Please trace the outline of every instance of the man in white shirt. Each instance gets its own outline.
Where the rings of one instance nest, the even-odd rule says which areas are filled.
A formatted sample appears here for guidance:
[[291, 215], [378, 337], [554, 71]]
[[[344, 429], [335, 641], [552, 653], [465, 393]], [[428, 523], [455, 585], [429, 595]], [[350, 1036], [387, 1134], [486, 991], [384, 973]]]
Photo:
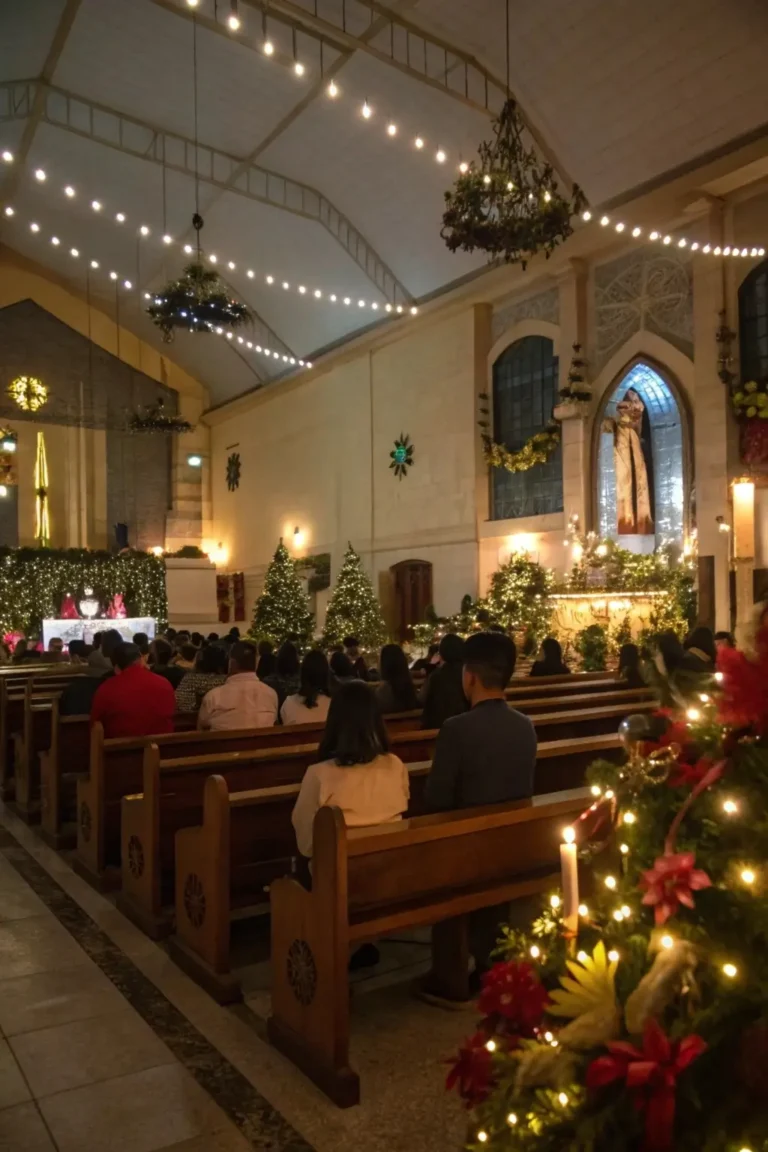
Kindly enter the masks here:
[[275, 691], [257, 678], [255, 670], [256, 664], [256, 648], [247, 642], [236, 642], [231, 646], [229, 654], [228, 677], [224, 684], [209, 691], [203, 698], [198, 717], [198, 728], [208, 730], [241, 729], [270, 726], [276, 724], [278, 712], [278, 698]]

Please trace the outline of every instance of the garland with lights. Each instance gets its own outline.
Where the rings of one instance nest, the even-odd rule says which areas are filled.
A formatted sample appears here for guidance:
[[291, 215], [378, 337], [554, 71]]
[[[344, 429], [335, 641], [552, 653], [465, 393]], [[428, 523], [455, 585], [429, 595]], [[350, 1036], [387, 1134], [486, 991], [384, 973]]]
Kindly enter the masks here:
[[255, 604], [249, 637], [257, 642], [266, 638], [274, 644], [281, 644], [291, 635], [297, 636], [300, 645], [306, 645], [313, 635], [314, 617], [310, 609], [308, 598], [298, 573], [296, 563], [290, 556], [281, 538], [273, 558], [266, 572], [264, 589]]
[[38, 633], [43, 619], [57, 617], [64, 597], [68, 592], [80, 597], [86, 587], [93, 589], [98, 599], [104, 604], [110, 603], [115, 595], [122, 594], [130, 616], [152, 617], [163, 627], [167, 621], [167, 603], [164, 560], [142, 552], [128, 552], [115, 555], [109, 552], [82, 549], [21, 548], [17, 549], [0, 548], [0, 627], [3, 633], [17, 631], [25, 634]]
[[[502, 958], [484, 978], [478, 1006], [483, 1018], [475, 1034], [462, 1047], [448, 1077], [448, 1088], [457, 1088], [472, 1114], [466, 1149], [491, 1148], [514, 1152], [763, 1152], [768, 1145], [768, 954], [765, 947], [768, 919], [768, 624], [766, 620], [756, 638], [754, 659], [732, 650], [721, 653], [716, 685], [702, 679], [676, 714], [630, 717], [620, 730], [629, 757], [623, 767], [597, 761], [587, 773], [594, 801], [563, 835], [563, 893], [553, 893], [527, 932], [506, 928], [498, 953]], [[576, 853], [594, 877], [588, 903], [579, 903]]]
[[164, 401], [160, 397], [155, 404], [143, 409], [141, 408], [129, 418], [128, 425], [129, 432], [136, 433], [163, 434], [163, 433], [184, 434], [193, 431], [192, 423], [179, 416], [166, 414], [164, 408]]
[[363, 568], [360, 556], [349, 543], [326, 613], [322, 642], [324, 647], [331, 647], [342, 642], [344, 638], [351, 635], [358, 639], [363, 649], [376, 650], [388, 640], [388, 631], [371, 580]]
[[560, 425], [553, 417], [544, 429], [535, 433], [516, 451], [512, 451], [503, 444], [493, 439], [490, 432], [489, 409], [489, 395], [484, 392], [479, 394], [480, 404], [480, 418], [477, 423], [481, 430], [481, 438], [483, 446], [483, 458], [490, 467], [500, 467], [511, 472], [521, 472], [529, 470], [536, 465], [546, 463], [561, 442], [561, 432]]
[[182, 328], [194, 333], [213, 332], [219, 329], [236, 330], [253, 322], [253, 317], [247, 306], [230, 297], [217, 272], [205, 268], [199, 259], [186, 265], [181, 277], [167, 285], [155, 295], [146, 310], [155, 325], [161, 330], [164, 342], [172, 342], [175, 328]]
[[480, 144], [479, 151], [480, 163], [463, 164], [453, 189], [446, 192], [441, 235], [450, 251], [485, 251], [491, 260], [502, 258], [509, 263], [519, 263], [526, 269], [528, 260], [543, 251], [547, 257], [573, 233], [572, 218], [586, 207], [586, 199], [576, 184], [569, 199], [560, 194], [552, 165], [541, 163], [534, 150], [526, 148], [522, 139], [523, 123], [514, 100], [508, 99], [494, 125], [494, 140]]

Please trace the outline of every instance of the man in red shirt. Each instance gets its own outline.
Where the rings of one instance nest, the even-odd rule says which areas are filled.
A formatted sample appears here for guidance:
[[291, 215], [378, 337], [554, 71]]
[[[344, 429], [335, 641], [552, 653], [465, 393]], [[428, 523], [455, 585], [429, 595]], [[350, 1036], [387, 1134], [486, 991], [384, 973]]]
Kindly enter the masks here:
[[98, 721], [103, 723], [106, 738], [153, 735], [173, 731], [176, 706], [174, 689], [168, 681], [152, 673], [142, 662], [140, 649], [132, 643], [121, 643], [111, 655], [116, 674], [102, 682], [94, 696], [90, 715], [92, 724]]

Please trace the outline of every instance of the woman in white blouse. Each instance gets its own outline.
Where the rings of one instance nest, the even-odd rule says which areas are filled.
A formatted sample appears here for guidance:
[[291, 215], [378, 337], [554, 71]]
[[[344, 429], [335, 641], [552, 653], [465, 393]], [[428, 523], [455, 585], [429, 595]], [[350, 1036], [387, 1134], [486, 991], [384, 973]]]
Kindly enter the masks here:
[[331, 701], [325, 732], [318, 751], [319, 762], [307, 768], [292, 816], [299, 852], [306, 857], [312, 857], [313, 820], [319, 808], [328, 805], [341, 808], [347, 827], [361, 827], [399, 820], [407, 809], [409, 800], [409, 779], [407, 769], [401, 760], [389, 751], [389, 740], [374, 692], [364, 682], [356, 680], [339, 686]]
[[326, 720], [330, 704], [329, 667], [325, 654], [317, 650], [311, 650], [305, 655], [301, 667], [300, 687], [298, 693], [287, 697], [280, 710], [280, 718], [283, 725], [289, 725], [315, 722], [320, 723]]

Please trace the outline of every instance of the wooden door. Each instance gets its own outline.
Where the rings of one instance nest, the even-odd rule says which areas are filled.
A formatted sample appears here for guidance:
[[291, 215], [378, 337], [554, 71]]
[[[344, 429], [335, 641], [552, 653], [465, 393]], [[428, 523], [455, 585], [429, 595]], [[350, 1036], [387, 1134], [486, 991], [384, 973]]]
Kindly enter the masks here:
[[390, 570], [394, 579], [397, 633], [400, 640], [406, 640], [410, 627], [424, 621], [427, 607], [433, 603], [432, 576], [432, 563], [418, 560], [407, 560], [394, 565]]

